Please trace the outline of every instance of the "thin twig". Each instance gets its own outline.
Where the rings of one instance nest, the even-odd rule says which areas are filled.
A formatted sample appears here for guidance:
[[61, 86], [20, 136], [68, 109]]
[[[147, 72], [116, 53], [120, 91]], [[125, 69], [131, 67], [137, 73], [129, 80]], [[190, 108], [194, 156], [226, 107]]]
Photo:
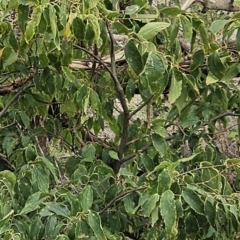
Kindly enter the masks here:
[[[235, 113], [228, 111], [229, 112], [221, 113], [210, 120], [212, 122], [224, 117], [229, 116], [240, 116], [240, 113]], [[206, 124], [207, 126], [207, 123]]]
[[[195, 98], [194, 98], [189, 102], [185, 105], [181, 111], [181, 113], [194, 103], [196, 101], [197, 97]], [[165, 128], [167, 128], [173, 125], [176, 125], [174, 124], [173, 123], [180, 115], [180, 113], [178, 112], [171, 121], [172, 123], [171, 123], [165, 126]]]
[[8, 109], [21, 94], [29, 88], [33, 87], [35, 85], [33, 84], [29, 84], [28, 86], [24, 87], [16, 93], [12, 99], [7, 103], [0, 113], [0, 118], [5, 114]]
[[138, 107], [133, 111], [129, 114], [129, 119], [130, 119], [138, 112], [145, 106], [150, 102], [153, 97], [153, 95], [151, 95], [147, 100], [140, 105], [138, 106], [140, 107]]
[[92, 57], [100, 63], [110, 75], [114, 81], [114, 82], [118, 79], [115, 79], [115, 77], [112, 71], [102, 60], [102, 59], [97, 56], [96, 56], [90, 51], [78, 45], [74, 44], [73, 46], [78, 49], [82, 50], [83, 51]]
[[35, 136], [35, 140], [39, 150], [42, 156], [45, 157], [44, 151], [43, 151], [41, 146], [40, 145], [39, 140], [38, 142], [38, 138], [39, 137]]
[[[129, 154], [123, 157], [122, 162], [122, 164], [129, 160], [130, 160], [135, 157], [139, 154], [147, 150], [152, 146], [154, 145], [152, 144], [154, 143], [150, 142], [148, 143], [138, 150], [137, 152]], [[172, 135], [167, 137], [166, 136], [165, 141], [169, 141], [173, 139], [176, 136]]]
[[78, 134], [78, 133], [76, 128], [78, 124], [80, 121], [81, 117], [81, 113], [79, 112], [78, 111], [78, 115], [76, 120], [72, 128], [73, 133], [80, 144], [83, 146], [85, 145], [84, 141], [82, 140]]
[[109, 202], [106, 207], [99, 212], [99, 214], [103, 214], [108, 208], [118, 201], [122, 199], [126, 196], [134, 192], [148, 188], [146, 187], [138, 187], [140, 188], [133, 189], [121, 194]]

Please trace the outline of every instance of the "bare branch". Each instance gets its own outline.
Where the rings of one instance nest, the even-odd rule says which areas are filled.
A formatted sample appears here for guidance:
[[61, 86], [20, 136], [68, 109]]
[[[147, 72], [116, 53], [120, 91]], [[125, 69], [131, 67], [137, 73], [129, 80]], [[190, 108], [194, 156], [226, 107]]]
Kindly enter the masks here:
[[[118, 153], [120, 161], [122, 159], [125, 147], [126, 147], [128, 135], [129, 119], [129, 111], [127, 103], [125, 94], [123, 89], [117, 77], [116, 65], [115, 61], [114, 44], [113, 37], [111, 32], [109, 29], [108, 24], [107, 27], [110, 39], [110, 44], [111, 68], [113, 73], [115, 77], [115, 84], [116, 90], [119, 96], [119, 99], [121, 103], [123, 110], [124, 115], [123, 122], [122, 130], [122, 134], [120, 142], [119, 149]], [[119, 169], [118, 170], [116, 169], [117, 173]]]
[[140, 105], [133, 111], [129, 114], [129, 119], [130, 119], [138, 112], [145, 106], [150, 102], [153, 97], [153, 95], [151, 96], [144, 102]]
[[5, 95], [15, 91], [19, 88], [23, 86], [25, 84], [33, 79], [33, 75], [31, 72], [30, 75], [25, 79], [21, 79], [23, 78], [17, 77], [17, 78], [10, 82], [5, 83], [0, 85], [0, 95]]
[[240, 113], [236, 113], [228, 111], [229, 112], [221, 113], [210, 120], [212, 122], [224, 117], [229, 116], [240, 116]]

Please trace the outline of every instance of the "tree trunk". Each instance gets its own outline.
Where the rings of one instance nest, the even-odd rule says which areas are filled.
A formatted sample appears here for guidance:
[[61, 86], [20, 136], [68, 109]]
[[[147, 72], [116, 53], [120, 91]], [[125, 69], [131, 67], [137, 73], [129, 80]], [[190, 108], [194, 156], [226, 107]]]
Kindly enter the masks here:
[[231, 0], [180, 0], [180, 1], [182, 8], [183, 9], [185, 10], [190, 7], [191, 4], [195, 2], [201, 2], [204, 6], [206, 9], [217, 10], [222, 10], [232, 12], [239, 11], [240, 9], [240, 7], [238, 6], [234, 6], [233, 2], [235, 1]]

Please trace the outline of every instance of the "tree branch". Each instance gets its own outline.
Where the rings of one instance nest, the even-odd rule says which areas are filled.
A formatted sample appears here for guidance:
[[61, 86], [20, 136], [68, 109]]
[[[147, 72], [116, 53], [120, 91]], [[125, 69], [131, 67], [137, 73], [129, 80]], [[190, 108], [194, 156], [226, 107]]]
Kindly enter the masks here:
[[0, 113], [0, 118], [5, 114], [8, 109], [21, 94], [29, 88], [30, 88], [35, 85], [31, 83], [32, 84], [27, 85], [29, 86], [24, 87], [17, 92], [14, 96], [5, 106]]
[[140, 105], [138, 106], [140, 107], [138, 107], [133, 111], [129, 114], [129, 119], [130, 119], [138, 112], [145, 106], [150, 102], [153, 97], [153, 95], [151, 96], [144, 102]]
[[10, 93], [14, 91], [33, 79], [33, 73], [29, 73], [31, 74], [25, 79], [21, 79], [23, 78], [18, 77], [11, 82], [8, 82], [0, 85], [0, 95], [5, 95]]
[[110, 39], [110, 50], [111, 64], [111, 68], [114, 76], [115, 82], [115, 87], [118, 94], [119, 99], [121, 103], [121, 105], [123, 109], [123, 119], [122, 134], [118, 151], [118, 155], [120, 162], [116, 162], [116, 166], [114, 170], [116, 174], [117, 172], [118, 174], [120, 167], [121, 163], [124, 153], [125, 148], [127, 144], [128, 134], [129, 120], [130, 116], [128, 107], [125, 94], [123, 89], [118, 79], [117, 75], [115, 59], [114, 47], [114, 43], [113, 36], [109, 28], [108, 24], [106, 24], [108, 31]]
[[142, 190], [148, 188], [146, 187], [138, 187], [140, 188], [133, 189], [121, 194], [120, 195], [116, 197], [108, 203], [106, 207], [99, 212], [99, 214], [103, 214], [108, 208], [118, 201], [122, 199], [126, 196], [130, 194], [139, 190]]
[[[224, 117], [229, 116], [240, 116], [240, 113], [236, 113], [228, 111], [229, 112], [221, 113], [210, 120], [212, 122]], [[207, 123], [206, 124], [207, 126]]]

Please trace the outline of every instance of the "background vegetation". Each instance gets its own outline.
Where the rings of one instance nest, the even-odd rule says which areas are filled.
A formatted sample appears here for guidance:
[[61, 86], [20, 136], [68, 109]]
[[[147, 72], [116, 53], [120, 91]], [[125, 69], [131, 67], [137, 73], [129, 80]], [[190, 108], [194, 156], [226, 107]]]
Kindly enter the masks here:
[[[178, 1], [172, 1], [175, 5], [158, 4], [155, 8], [145, 0], [104, 0], [60, 1], [42, 0], [1, 0], [0, 5], [0, 144], [0, 189], [0, 235], [2, 239], [93, 239], [240, 239], [239, 219], [240, 215], [240, 156], [239, 152], [240, 122], [240, 102], [239, 79], [234, 79], [240, 72], [239, 54], [240, 48], [240, 14], [223, 15], [212, 12], [208, 15], [198, 12], [202, 8], [195, 5], [196, 11], [189, 12], [180, 10]], [[231, 41], [233, 32], [236, 39]]]

